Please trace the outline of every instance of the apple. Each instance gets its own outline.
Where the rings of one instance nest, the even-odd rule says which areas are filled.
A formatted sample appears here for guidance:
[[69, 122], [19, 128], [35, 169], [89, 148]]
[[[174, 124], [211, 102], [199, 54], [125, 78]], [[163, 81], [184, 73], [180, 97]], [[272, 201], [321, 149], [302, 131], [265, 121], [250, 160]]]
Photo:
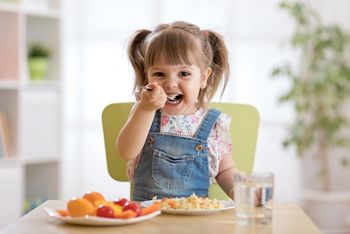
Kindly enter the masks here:
[[100, 205], [97, 210], [96, 212], [96, 216], [101, 217], [110, 218], [114, 218], [114, 212], [113, 208], [112, 208], [109, 206], [104, 205]]
[[123, 211], [131, 210], [135, 212], [137, 215], [138, 217], [141, 213], [141, 208], [139, 204], [134, 202], [130, 202], [129, 204], [123, 207]]
[[129, 204], [130, 203], [128, 199], [124, 198], [119, 198], [121, 199], [115, 199], [113, 202], [114, 204], [119, 205], [123, 207]]

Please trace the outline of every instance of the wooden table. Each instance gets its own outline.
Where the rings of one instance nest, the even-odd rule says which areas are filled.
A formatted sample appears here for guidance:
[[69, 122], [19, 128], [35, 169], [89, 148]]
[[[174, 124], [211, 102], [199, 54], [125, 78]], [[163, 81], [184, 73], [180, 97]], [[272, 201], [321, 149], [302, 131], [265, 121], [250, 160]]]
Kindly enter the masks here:
[[80, 226], [62, 223], [50, 217], [44, 212], [43, 207], [47, 207], [57, 209], [65, 208], [66, 201], [49, 200], [44, 203], [32, 211], [25, 215], [16, 222], [4, 228], [0, 233], [22, 234], [55, 234], [100, 233], [98, 234], [110, 233], [137, 234], [135, 233], [148, 234], [156, 234], [189, 233], [193, 234], [220, 233], [250, 233], [269, 234], [267, 233], [279, 234], [321, 234], [320, 230], [316, 227], [307, 215], [303, 212], [301, 208], [293, 204], [275, 204], [273, 212], [273, 220], [271, 225], [260, 225], [248, 226], [235, 223], [234, 210], [228, 210], [209, 215], [193, 216], [182, 216], [178, 215], [162, 214], [152, 219], [147, 220], [143, 222], [123, 226], [103, 227]]

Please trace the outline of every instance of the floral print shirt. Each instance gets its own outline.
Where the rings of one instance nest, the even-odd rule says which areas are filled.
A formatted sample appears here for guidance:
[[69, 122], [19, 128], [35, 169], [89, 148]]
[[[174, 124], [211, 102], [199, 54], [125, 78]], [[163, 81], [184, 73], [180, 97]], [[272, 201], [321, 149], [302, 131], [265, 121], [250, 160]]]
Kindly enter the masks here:
[[[229, 155], [231, 157], [232, 146], [231, 139], [229, 132], [229, 128], [231, 120], [230, 116], [223, 113], [221, 113], [218, 118], [215, 125], [212, 130], [208, 138], [209, 158], [208, 157], [209, 165], [209, 169], [211, 180], [212, 182], [218, 173], [219, 165], [221, 160], [225, 155]], [[193, 137], [197, 129], [201, 123], [207, 112], [208, 111], [201, 108], [192, 114], [188, 115], [169, 115], [162, 113], [161, 117], [161, 121], [160, 132], [162, 133], [178, 135], [188, 137]], [[137, 166], [139, 159], [140, 155], [134, 159], [129, 161], [127, 165], [127, 172], [129, 180], [132, 182], [134, 174], [134, 171]]]

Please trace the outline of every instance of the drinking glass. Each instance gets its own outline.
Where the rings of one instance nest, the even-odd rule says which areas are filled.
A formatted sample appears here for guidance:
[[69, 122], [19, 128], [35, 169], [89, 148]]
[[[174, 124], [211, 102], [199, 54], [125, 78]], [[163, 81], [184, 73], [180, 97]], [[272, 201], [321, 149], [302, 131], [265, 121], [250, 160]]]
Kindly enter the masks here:
[[234, 198], [235, 204], [236, 220], [240, 223], [247, 224], [245, 223], [252, 224], [256, 223], [259, 224], [267, 224], [271, 223], [272, 218], [273, 196], [274, 181], [274, 177], [273, 173], [267, 172], [256, 172], [251, 174], [247, 174], [242, 172], [237, 172], [234, 176]]

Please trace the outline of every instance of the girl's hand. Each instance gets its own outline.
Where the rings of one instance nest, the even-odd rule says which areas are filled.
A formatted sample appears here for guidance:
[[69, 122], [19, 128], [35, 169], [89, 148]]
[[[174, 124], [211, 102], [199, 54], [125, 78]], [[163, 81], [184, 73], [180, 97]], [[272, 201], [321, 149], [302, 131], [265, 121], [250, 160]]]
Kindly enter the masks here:
[[141, 95], [141, 97], [139, 103], [140, 107], [146, 110], [156, 110], [164, 107], [165, 104], [167, 99], [167, 96], [163, 89], [155, 82], [148, 84], [148, 86], [153, 90], [142, 90]]

